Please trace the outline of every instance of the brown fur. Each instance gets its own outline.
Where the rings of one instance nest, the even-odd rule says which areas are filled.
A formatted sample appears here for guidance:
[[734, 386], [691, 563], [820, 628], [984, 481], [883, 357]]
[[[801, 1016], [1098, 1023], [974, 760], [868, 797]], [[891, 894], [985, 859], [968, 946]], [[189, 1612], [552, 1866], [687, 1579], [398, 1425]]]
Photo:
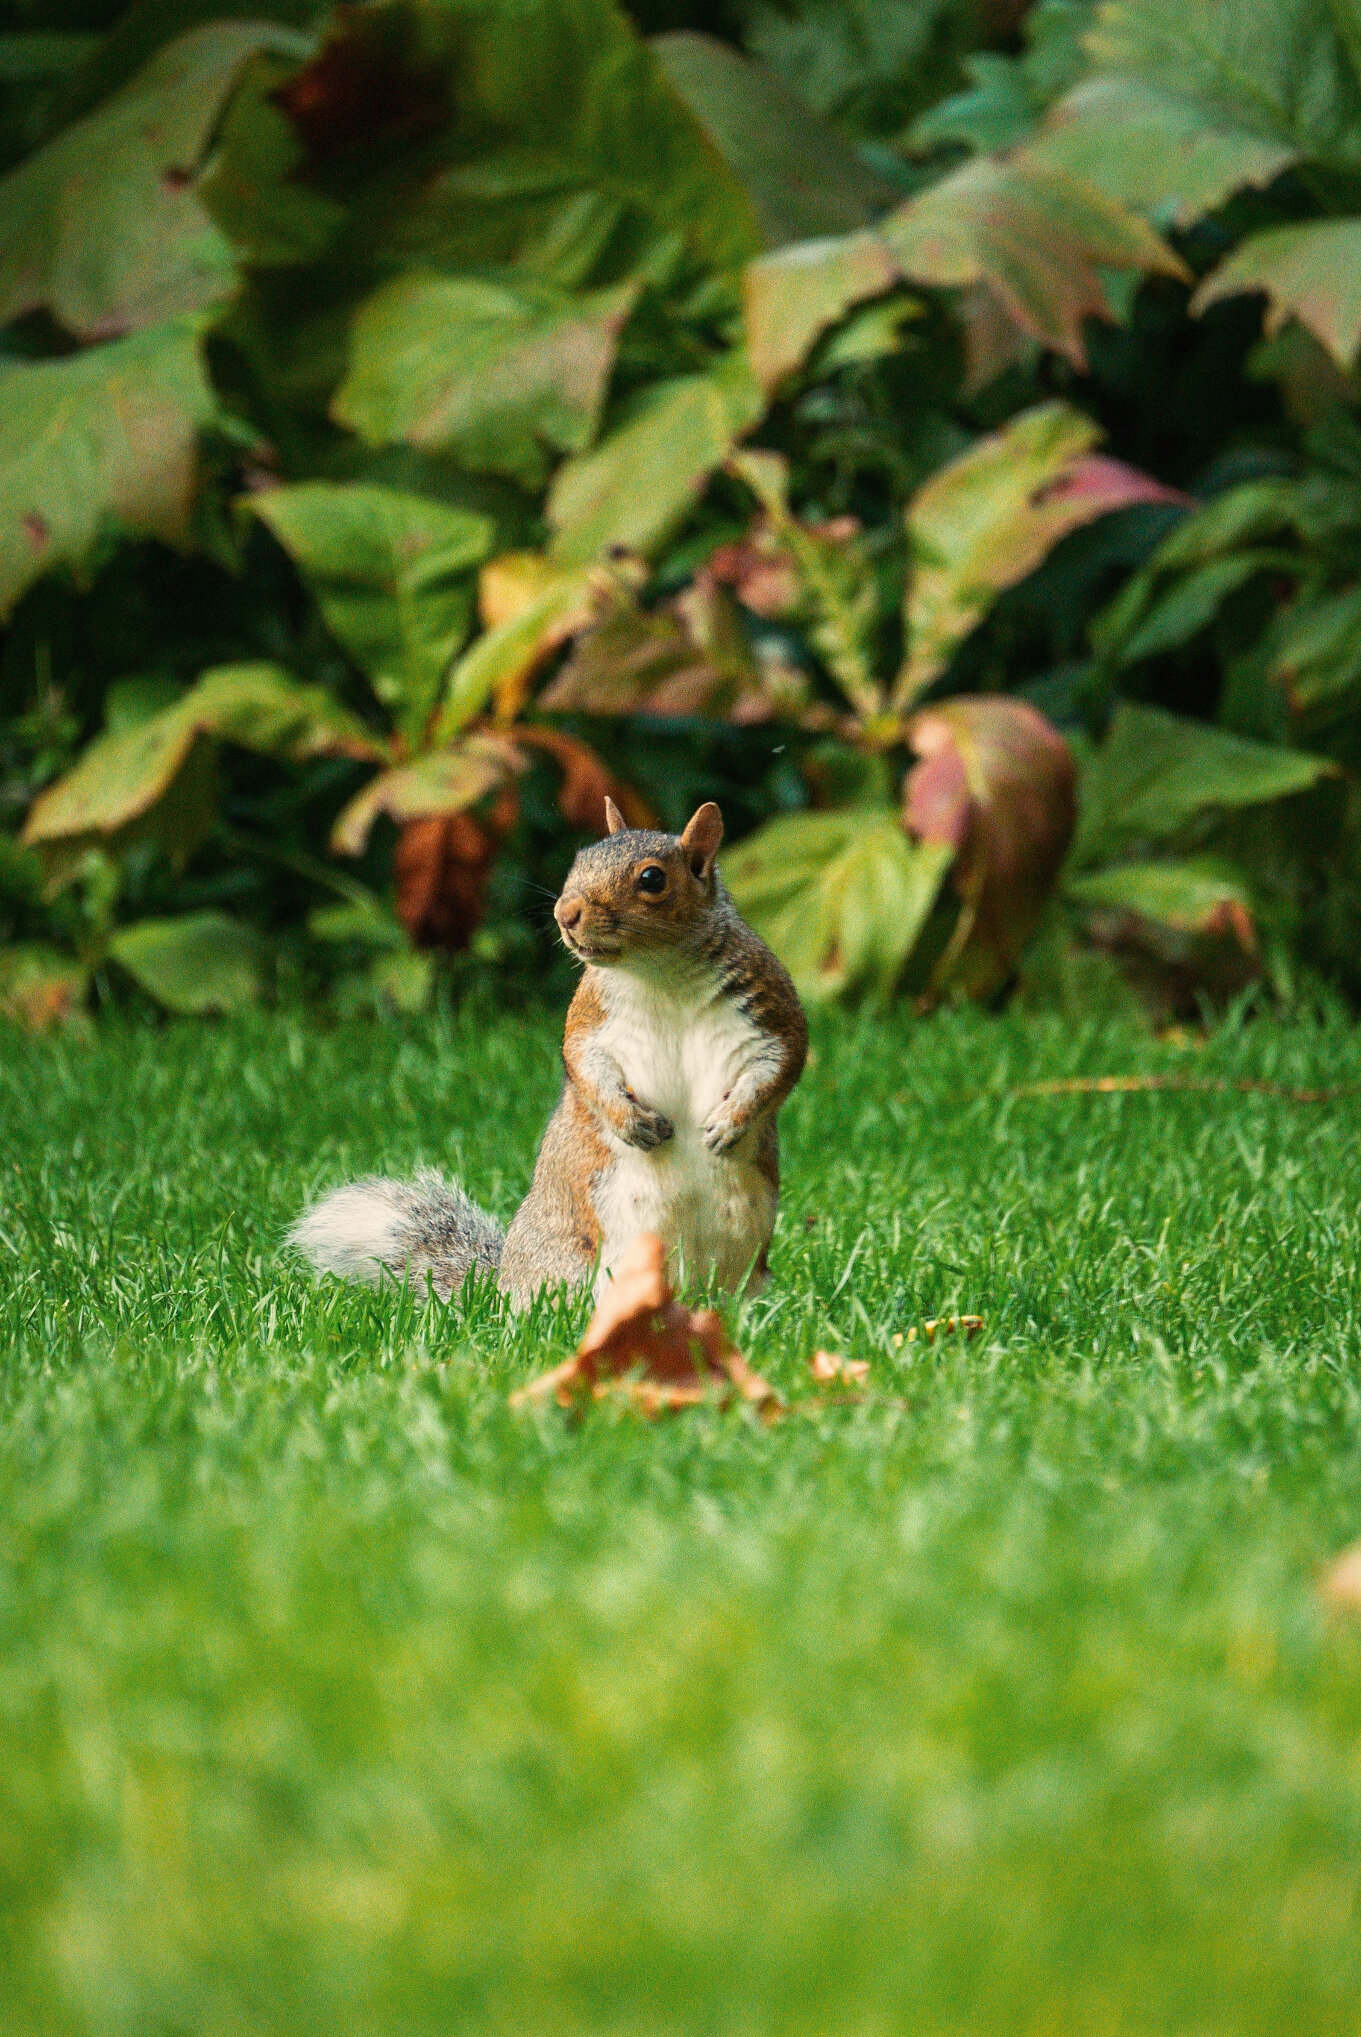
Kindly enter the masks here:
[[[749, 1159], [779, 1195], [777, 1112], [803, 1071], [808, 1043], [804, 1015], [792, 982], [774, 955], [738, 915], [714, 867], [723, 827], [716, 805], [702, 805], [680, 837], [629, 828], [607, 801], [608, 836], [577, 855], [555, 910], [565, 944], [587, 966], [567, 1016], [563, 1044], [564, 1088], [540, 1145], [531, 1186], [499, 1249], [499, 1282], [518, 1307], [544, 1285], [590, 1281], [603, 1245], [598, 1197], [622, 1159], [609, 1137], [646, 1153], [672, 1139], [676, 1128], [647, 1099], [634, 1095], [607, 1044], [605, 977], [613, 966], [664, 989], [660, 1010], [729, 999], [774, 1047], [741, 1074], [704, 1128], [709, 1153], [726, 1155], [757, 1131]], [[337, 1191], [305, 1215], [291, 1235], [322, 1269], [373, 1278], [378, 1269], [429, 1276], [443, 1296], [456, 1289], [471, 1267], [497, 1264], [496, 1227], [456, 1186], [431, 1177], [414, 1186], [370, 1181]], [[764, 1276], [768, 1229], [757, 1259], [757, 1276]], [[658, 869], [665, 880], [656, 892], [647, 887]]]

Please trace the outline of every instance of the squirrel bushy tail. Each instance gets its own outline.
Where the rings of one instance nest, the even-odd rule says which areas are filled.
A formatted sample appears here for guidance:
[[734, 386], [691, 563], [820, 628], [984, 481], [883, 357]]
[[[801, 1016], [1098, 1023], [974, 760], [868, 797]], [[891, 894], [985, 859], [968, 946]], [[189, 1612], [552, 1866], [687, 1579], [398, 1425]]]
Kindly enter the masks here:
[[318, 1271], [376, 1283], [387, 1273], [408, 1278], [416, 1290], [423, 1290], [428, 1279], [439, 1299], [447, 1301], [473, 1267], [495, 1276], [500, 1262], [504, 1234], [498, 1224], [457, 1186], [432, 1169], [422, 1169], [410, 1182], [371, 1176], [335, 1190], [305, 1211], [288, 1234], [288, 1242], [302, 1252]]

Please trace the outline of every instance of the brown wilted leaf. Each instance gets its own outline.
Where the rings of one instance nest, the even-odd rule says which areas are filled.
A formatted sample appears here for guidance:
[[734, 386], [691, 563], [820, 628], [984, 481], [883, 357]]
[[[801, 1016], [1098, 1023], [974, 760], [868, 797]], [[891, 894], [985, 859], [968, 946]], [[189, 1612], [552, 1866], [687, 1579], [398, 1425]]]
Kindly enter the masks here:
[[810, 1361], [810, 1370], [814, 1378], [820, 1382], [847, 1381], [863, 1381], [868, 1378], [870, 1370], [869, 1361], [845, 1359], [841, 1354], [818, 1349]]
[[[730, 588], [737, 601], [762, 619], [777, 621], [792, 618], [804, 604], [807, 592], [793, 552], [768, 513], [758, 514], [743, 537], [719, 546], [710, 554], [698, 577]], [[861, 524], [857, 517], [845, 515], [801, 526], [809, 537], [834, 545], [848, 545], [861, 534]]]
[[505, 789], [484, 815], [463, 811], [412, 820], [402, 829], [394, 853], [395, 907], [417, 948], [457, 952], [466, 948], [484, 915], [487, 885], [495, 858], [518, 817], [518, 797], [513, 788]]
[[954, 698], [920, 712], [907, 724], [907, 738], [919, 760], [904, 780], [904, 826], [919, 841], [948, 844], [957, 854], [951, 878], [964, 907], [955, 934], [937, 970], [935, 989], [952, 979], [974, 994], [987, 994], [1006, 981], [1039, 920], [1070, 843], [1076, 820], [1076, 771], [1070, 750], [1058, 731], [1029, 703], [1001, 695]]
[[1319, 1579], [1319, 1592], [1326, 1602], [1335, 1608], [1352, 1612], [1361, 1611], [1361, 1541], [1351, 1545], [1329, 1563]]
[[269, 96], [289, 121], [316, 163], [332, 162], [357, 152], [399, 146], [446, 125], [449, 117], [448, 67], [418, 47], [421, 30], [398, 10], [349, 7], [339, 11], [338, 25], [315, 56]]
[[595, 714], [701, 715], [748, 722], [772, 718], [776, 704], [768, 673], [754, 655], [728, 589], [703, 570], [686, 590], [658, 608], [647, 608], [626, 593], [580, 635], [563, 667], [540, 697], [543, 708]]
[[48, 945], [33, 943], [0, 948], [0, 1019], [8, 1020], [29, 1031], [38, 1032], [82, 1018], [90, 973], [79, 962]]
[[630, 828], [656, 828], [659, 818], [646, 800], [631, 787], [613, 775], [593, 749], [575, 737], [541, 724], [520, 724], [514, 732], [517, 745], [547, 753], [560, 766], [563, 775], [558, 795], [559, 810], [572, 828], [598, 834], [605, 829], [605, 801], [612, 798]]
[[780, 1406], [769, 1384], [753, 1372], [729, 1341], [721, 1319], [713, 1310], [693, 1312], [675, 1298], [667, 1276], [665, 1244], [658, 1235], [643, 1232], [631, 1245], [601, 1301], [574, 1356], [511, 1395], [511, 1406], [534, 1406], [553, 1399], [566, 1408], [581, 1398], [621, 1395], [648, 1416], [735, 1393], [770, 1414]]

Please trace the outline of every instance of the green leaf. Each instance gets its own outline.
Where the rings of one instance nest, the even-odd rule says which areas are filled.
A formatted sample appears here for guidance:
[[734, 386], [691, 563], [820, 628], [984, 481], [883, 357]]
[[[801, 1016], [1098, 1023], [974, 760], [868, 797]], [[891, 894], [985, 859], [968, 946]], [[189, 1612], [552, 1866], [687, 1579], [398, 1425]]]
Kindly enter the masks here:
[[908, 653], [894, 696], [899, 708], [911, 702], [941, 674], [954, 650], [988, 610], [998, 593], [1028, 575], [1063, 536], [1113, 509], [1139, 502], [1176, 500], [1172, 492], [1119, 462], [1092, 455], [1099, 429], [1085, 415], [1059, 402], [1025, 412], [939, 470], [919, 491], [909, 506], [907, 522], [913, 565], [906, 602]]
[[1136, 915], [1178, 932], [1203, 935], [1229, 931], [1235, 925], [1251, 934], [1251, 900], [1242, 879], [1207, 860], [1133, 862], [1073, 877], [1063, 887], [1068, 898], [1080, 906]]
[[887, 701], [874, 669], [875, 640], [881, 620], [878, 585], [869, 553], [857, 535], [828, 536], [800, 522], [789, 509], [789, 466], [782, 456], [764, 450], [737, 454], [730, 465], [754, 492], [792, 563], [808, 610], [808, 637], [853, 708], [866, 721], [883, 713]]
[[0, 361], [0, 621], [32, 582], [55, 566], [83, 567], [100, 538], [110, 532], [160, 539], [171, 546], [187, 547], [198, 468], [198, 434], [218, 413], [200, 358], [198, 325], [178, 320], [71, 357], [35, 363]]
[[1355, 707], [1361, 688], [1361, 587], [1354, 586], [1315, 600], [1301, 601], [1279, 613], [1267, 641], [1269, 679], [1284, 689], [1292, 711], [1303, 717], [1327, 710], [1335, 714]]
[[339, 852], [353, 856], [362, 853], [375, 820], [383, 813], [398, 823], [462, 811], [506, 783], [520, 764], [519, 753], [507, 738], [495, 735], [472, 735], [448, 749], [433, 750], [407, 764], [379, 773], [344, 810], [333, 828], [332, 847]]
[[177, 917], [145, 920], [114, 933], [107, 951], [155, 1000], [174, 1013], [193, 1015], [229, 1011], [255, 1001], [260, 991], [258, 939], [250, 929], [220, 913], [206, 912]]
[[817, 337], [856, 304], [903, 281], [946, 287], [981, 287], [1012, 323], [1085, 367], [1081, 327], [1085, 318], [1114, 316], [1102, 269], [1187, 275], [1179, 257], [1141, 220], [1106, 196], [1058, 171], [984, 157], [940, 180], [873, 228], [842, 238], [807, 242], [757, 259], [743, 273], [745, 332], [753, 371], [767, 391], [801, 363]]
[[321, 688], [300, 686], [281, 668], [263, 663], [214, 668], [169, 709], [106, 734], [89, 745], [74, 768], [38, 797], [27, 816], [23, 839], [30, 844], [50, 845], [118, 835], [150, 819], [173, 789], [203, 739], [227, 740], [264, 754], [301, 759], [311, 756], [341, 754], [368, 758], [382, 753], [371, 733]]
[[1195, 313], [1237, 294], [1263, 294], [1269, 299], [1265, 327], [1271, 335], [1293, 317], [1315, 334], [1343, 369], [1351, 367], [1361, 346], [1361, 218], [1314, 221], [1306, 224], [1275, 227], [1250, 235], [1201, 285], [1190, 307]]
[[214, 151], [197, 185], [200, 202], [234, 249], [238, 259], [255, 267], [285, 266], [319, 261], [335, 242], [345, 222], [345, 208], [312, 187], [306, 149], [275, 98], [281, 83], [292, 77], [297, 67], [263, 53], [247, 65], [227, 105]]
[[[418, 46], [442, 30], [447, 43], [440, 60], [453, 84], [457, 121], [444, 146], [448, 167], [422, 159], [416, 183], [394, 201], [379, 179], [360, 218], [397, 258], [446, 270], [495, 268], [513, 264], [569, 287], [689, 266], [692, 273], [734, 270], [762, 244], [751, 202], [647, 47], [612, 0], [535, 0], [531, 7], [500, 0], [448, 0], [441, 8], [413, 12]], [[340, 34], [360, 35], [367, 10], [356, 9]]]
[[769, 392], [801, 365], [816, 339], [858, 303], [887, 291], [900, 280], [901, 267], [884, 240], [872, 232], [860, 232], [842, 238], [801, 243], [749, 263], [743, 273], [743, 301], [746, 344], [751, 367], [762, 387]]
[[366, 673], [378, 697], [398, 714], [413, 740], [423, 730], [438, 699], [452, 661], [472, 626], [475, 590], [470, 574], [491, 548], [493, 529], [486, 517], [372, 484], [315, 482], [264, 491], [245, 505], [273, 531], [308, 580], [329, 628]]
[[1274, 554], [1256, 549], [1212, 559], [1174, 580], [1169, 588], [1146, 608], [1137, 626], [1124, 640], [1110, 645], [1117, 664], [1124, 667], [1187, 643], [1212, 622], [1226, 598], [1277, 561]]
[[375, 898], [316, 908], [307, 916], [307, 930], [314, 939], [328, 943], [353, 943], [366, 948], [383, 952], [410, 952], [410, 937], [396, 914]]
[[667, 76], [751, 198], [766, 244], [775, 247], [821, 235], [847, 233], [865, 224], [892, 201], [893, 193], [833, 131], [811, 116], [808, 107], [773, 72], [706, 34], [680, 32], [656, 37], [650, 45]]
[[1026, 145], [1022, 159], [1035, 167], [1066, 172], [1121, 203], [1156, 214], [1170, 224], [1185, 225], [1214, 208], [1244, 185], [1265, 186], [1299, 155], [1295, 147], [1224, 119], [1191, 101], [1135, 79], [1103, 76], [1085, 81], [1049, 112], [1043, 133]]
[[384, 745], [359, 718], [338, 702], [323, 687], [299, 684], [281, 666], [259, 661], [209, 669], [172, 712], [204, 733], [260, 753], [300, 761], [313, 757], [342, 755], [367, 760], [384, 755]]
[[42, 306], [71, 332], [89, 338], [122, 333], [205, 307], [230, 293], [236, 280], [232, 251], [201, 205], [196, 180], [223, 106], [248, 58], [262, 47], [298, 40], [261, 22], [218, 22], [196, 29], [167, 45], [115, 96], [0, 179], [0, 323]]
[[1327, 759], [1248, 740], [1152, 707], [1123, 703], [1117, 710], [1105, 742], [1090, 756], [1080, 782], [1078, 830], [1070, 865], [1078, 871], [1133, 843], [1166, 841], [1208, 810], [1253, 806], [1308, 790], [1336, 771]]
[[1193, 103], [1216, 120], [1313, 157], [1347, 167], [1361, 167], [1361, 85], [1340, 37], [1333, 7], [1322, 0], [1170, 0], [1112, 0], [1099, 10], [1087, 44], [1096, 67], [1139, 79]]
[[590, 453], [559, 468], [545, 511], [554, 533], [552, 558], [564, 566], [585, 564], [614, 546], [648, 554], [674, 531], [715, 469], [725, 461], [738, 439], [758, 421], [765, 404], [743, 355], [731, 355], [709, 374], [680, 377], [655, 384], [640, 397], [629, 416]]
[[1016, 325], [1082, 367], [1086, 365], [1081, 330], [1084, 318], [1115, 315], [1100, 272], [1103, 268], [1186, 277], [1183, 262], [1146, 223], [1094, 189], [1062, 173], [1029, 166], [1023, 162], [979, 158], [956, 171], [905, 204], [878, 227], [906, 280], [941, 286], [984, 285]]
[[543, 286], [409, 273], [384, 287], [359, 309], [351, 329], [348, 373], [331, 406], [333, 416], [375, 446], [400, 441], [449, 455], [472, 469], [503, 474], [533, 488], [545, 481], [554, 453], [582, 453], [595, 434], [621, 330], [637, 298], [634, 283], [578, 299]]
[[1027, 140], [1037, 124], [1040, 108], [1021, 61], [987, 52], [967, 57], [963, 68], [971, 83], [968, 90], [955, 94], [929, 109], [914, 125], [909, 139], [914, 152], [961, 145], [976, 153], [992, 154], [1011, 150]]
[[910, 842], [895, 814], [872, 810], [784, 815], [769, 822], [723, 859], [723, 874], [741, 913], [787, 966], [802, 996], [817, 1003], [859, 989], [881, 998], [891, 994], [930, 915], [954, 855], [948, 844]]
[[830, 0], [749, 0], [741, 12], [747, 46], [792, 86], [806, 105], [850, 131], [897, 136], [914, 114], [957, 77], [957, 59], [975, 35], [973, 13], [949, 0]]
[[495, 697], [501, 720], [512, 720], [522, 705], [533, 675], [545, 657], [593, 619], [597, 568], [558, 568], [534, 555], [522, 555], [533, 561], [534, 569], [523, 597], [479, 637], [453, 668], [431, 740], [438, 744], [449, 741]]
[[1091, 641], [1099, 658], [1120, 665], [1188, 639], [1207, 624], [1227, 594], [1270, 565], [1282, 571], [1299, 571], [1304, 556], [1289, 549], [1290, 539], [1321, 547], [1342, 538], [1349, 543], [1357, 525], [1358, 507], [1353, 487], [1316, 473], [1300, 479], [1277, 477], [1245, 483], [1225, 491], [1181, 520], [1091, 626]]

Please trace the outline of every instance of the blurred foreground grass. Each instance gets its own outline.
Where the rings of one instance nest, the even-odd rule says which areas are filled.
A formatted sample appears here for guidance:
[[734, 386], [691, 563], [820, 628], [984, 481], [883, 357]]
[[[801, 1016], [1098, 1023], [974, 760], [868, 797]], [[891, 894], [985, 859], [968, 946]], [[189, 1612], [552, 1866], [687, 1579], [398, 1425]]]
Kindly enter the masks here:
[[[1361, 1530], [1361, 1095], [1325, 1105], [1221, 1093], [1006, 1097], [1040, 1077], [1153, 1069], [1310, 1085], [1361, 1081], [1361, 1038], [1342, 1028], [1229, 1030], [1192, 1055], [1126, 1035], [966, 1017], [829, 1023], [786, 1121], [786, 1193], [770, 1291], [740, 1315], [747, 1354], [791, 1394], [819, 1342], [872, 1361], [868, 1398], [763, 1425], [704, 1409], [650, 1428], [625, 1415], [512, 1417], [507, 1389], [569, 1349], [585, 1310], [553, 1301], [519, 1320], [309, 1282], [276, 1243], [306, 1194], [358, 1170], [446, 1164], [505, 1216], [523, 1187], [556, 1081], [553, 1020], [468, 1018], [320, 1031], [289, 1017], [47, 1043], [0, 1039], [0, 2031], [142, 2037], [446, 2033], [1137, 2033], [1355, 2032], [1361, 2025], [1361, 1628], [1319, 1606], [1317, 1566]], [[958, 1308], [988, 1319], [978, 1344], [894, 1348], [893, 1332]]]

